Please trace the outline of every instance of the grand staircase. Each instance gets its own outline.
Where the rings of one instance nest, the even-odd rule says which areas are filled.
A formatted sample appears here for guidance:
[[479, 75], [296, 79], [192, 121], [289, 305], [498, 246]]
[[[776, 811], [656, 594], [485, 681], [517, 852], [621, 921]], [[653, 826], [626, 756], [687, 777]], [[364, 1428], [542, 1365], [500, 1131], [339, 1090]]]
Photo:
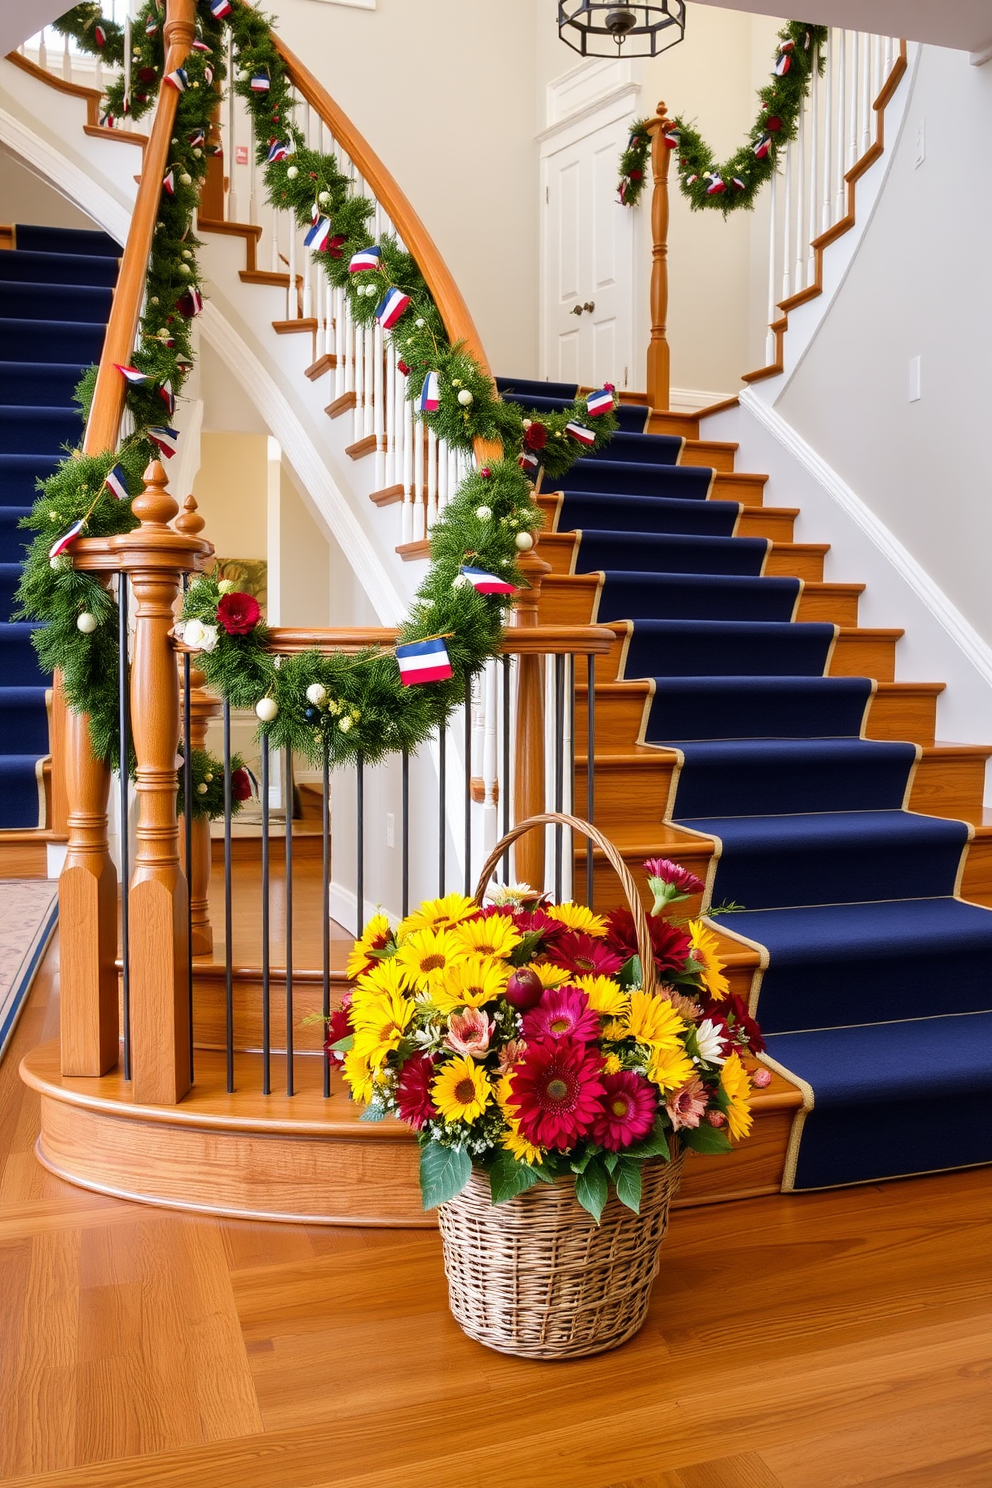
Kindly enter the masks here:
[[[766, 1031], [769, 1059], [804, 1095], [788, 1145], [782, 1186], [799, 1190], [874, 1180], [992, 1161], [992, 1080], [992, 904], [987, 877], [990, 831], [982, 825], [983, 769], [992, 749], [934, 743], [935, 706], [940, 686], [893, 682], [896, 633], [857, 628], [858, 586], [823, 583], [825, 545], [790, 542], [796, 510], [762, 508], [762, 478], [732, 474], [733, 446], [700, 445], [697, 420], [628, 403], [621, 411], [621, 431], [600, 455], [584, 457], [556, 490], [539, 488], [550, 529], [539, 549], [552, 568], [542, 588], [541, 621], [609, 624], [618, 634], [610, 677], [597, 686], [597, 823], [620, 845], [632, 867], [649, 854], [667, 854], [690, 865], [706, 882], [706, 904], [736, 906], [716, 923], [734, 967], [734, 984]], [[505, 396], [562, 408], [577, 393], [574, 386], [500, 379]], [[598, 905], [614, 892], [606, 873], [597, 882]]]

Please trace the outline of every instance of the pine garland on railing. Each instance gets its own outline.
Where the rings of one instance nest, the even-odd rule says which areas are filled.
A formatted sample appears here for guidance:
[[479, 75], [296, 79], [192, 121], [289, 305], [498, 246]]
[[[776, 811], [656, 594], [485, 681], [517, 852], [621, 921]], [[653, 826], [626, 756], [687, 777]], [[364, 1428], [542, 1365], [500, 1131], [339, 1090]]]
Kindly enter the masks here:
[[[405, 686], [393, 651], [274, 658], [266, 648], [266, 629], [256, 602], [205, 576], [193, 580], [185, 599], [180, 632], [209, 681], [234, 707], [254, 708], [268, 737], [319, 762], [326, 748], [334, 764], [359, 754], [369, 761], [422, 744], [464, 699], [468, 681], [499, 649], [505, 613], [523, 579], [515, 559], [531, 548], [543, 518], [533, 499], [531, 479], [540, 468], [557, 480], [582, 453], [603, 447], [617, 426], [613, 399], [600, 397], [592, 410], [583, 398], [554, 414], [532, 413], [500, 399], [491, 377], [460, 344], [452, 344], [418, 265], [391, 234], [374, 241], [368, 230], [375, 203], [356, 194], [331, 155], [311, 150], [293, 120], [291, 81], [265, 15], [237, 0], [199, 0], [195, 46], [181, 72], [165, 80], [180, 91], [172, 154], [163, 189], [146, 289], [140, 346], [131, 359], [126, 404], [136, 429], [118, 452], [66, 460], [46, 483], [26, 524], [38, 533], [29, 554], [19, 596], [22, 616], [47, 623], [35, 638], [44, 666], [64, 671], [68, 705], [90, 715], [94, 751], [117, 765], [116, 602], [97, 578], [73, 570], [68, 532], [65, 553], [50, 557], [49, 537], [79, 523], [78, 536], [104, 536], [136, 526], [129, 504], [105, 484], [116, 463], [118, 494], [137, 495], [145, 462], [170, 446], [172, 431], [162, 428], [192, 366], [190, 322], [202, 302], [192, 225], [205, 172], [210, 120], [224, 76], [223, 26], [230, 26], [239, 66], [233, 85], [252, 116], [257, 157], [271, 204], [293, 212], [299, 227], [316, 227], [313, 258], [346, 294], [355, 321], [369, 326], [379, 317], [403, 362], [417, 417], [448, 445], [471, 452], [477, 439], [501, 443], [513, 453], [468, 476], [431, 529], [431, 566], [399, 635], [399, 644], [443, 640], [451, 676], [427, 685]], [[133, 25], [133, 61], [142, 92], [125, 101], [117, 82], [111, 108], [137, 118], [158, 95], [164, 60], [159, 3], [147, 0]], [[56, 23], [85, 49], [114, 59], [118, 43], [93, 4], [83, 4]], [[392, 324], [381, 308], [388, 296], [406, 303]], [[352, 270], [351, 259], [368, 251], [369, 268]], [[84, 398], [92, 398], [93, 373], [85, 381]]]
[[[717, 163], [713, 150], [681, 115], [668, 123], [663, 143], [677, 154], [679, 187], [693, 210], [712, 208], [726, 214], [739, 209], [750, 210], [761, 187], [774, 175], [782, 146], [795, 139], [814, 71], [823, 75], [828, 28], [803, 21], [789, 21], [778, 34], [778, 47], [770, 81], [759, 92], [760, 107], [745, 144], [723, 163]], [[643, 173], [636, 183], [631, 182], [628, 167], [634, 139], [651, 121], [639, 120], [632, 126], [631, 143], [620, 162], [620, 202], [633, 207], [644, 183]]]

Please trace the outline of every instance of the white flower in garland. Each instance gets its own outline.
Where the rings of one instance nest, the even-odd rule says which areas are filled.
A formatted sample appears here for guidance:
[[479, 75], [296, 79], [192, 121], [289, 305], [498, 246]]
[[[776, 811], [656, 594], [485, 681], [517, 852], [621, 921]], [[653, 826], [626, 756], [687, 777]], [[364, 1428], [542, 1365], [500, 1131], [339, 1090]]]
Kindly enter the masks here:
[[219, 635], [217, 626], [204, 623], [195, 618], [186, 621], [183, 626], [181, 639], [186, 646], [193, 650], [210, 653], [214, 651], [218, 643]]
[[697, 1025], [695, 1031], [695, 1038], [700, 1058], [703, 1062], [714, 1065], [722, 1065], [727, 1057], [724, 1051], [724, 1036], [720, 1029], [710, 1020], [706, 1019]]

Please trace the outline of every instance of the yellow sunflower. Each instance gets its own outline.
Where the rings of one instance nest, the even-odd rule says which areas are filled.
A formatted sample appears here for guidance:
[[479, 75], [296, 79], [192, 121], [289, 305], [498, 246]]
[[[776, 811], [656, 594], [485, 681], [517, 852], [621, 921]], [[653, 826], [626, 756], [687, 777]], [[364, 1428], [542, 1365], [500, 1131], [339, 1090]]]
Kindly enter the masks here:
[[485, 1069], [468, 1056], [459, 1056], [444, 1064], [431, 1086], [431, 1094], [439, 1113], [448, 1121], [462, 1120], [470, 1123], [475, 1121], [492, 1101], [493, 1093]]
[[401, 922], [397, 932], [398, 939], [402, 940], [415, 931], [423, 929], [437, 930], [453, 925], [478, 913], [479, 907], [474, 900], [455, 891], [444, 897], [425, 901]]
[[665, 1046], [653, 1047], [647, 1069], [648, 1078], [663, 1091], [668, 1092], [680, 1088], [695, 1074], [695, 1068], [691, 1060], [680, 1046], [673, 1048]]
[[431, 990], [431, 1003], [443, 1013], [449, 1013], [460, 1007], [481, 1007], [502, 995], [513, 970], [507, 963], [479, 955], [470, 955], [446, 970], [439, 983]]
[[367, 924], [359, 940], [355, 942], [346, 964], [346, 973], [349, 978], [354, 978], [361, 973], [372, 957], [373, 947], [391, 932], [386, 914], [375, 914]]
[[452, 929], [451, 935], [465, 954], [478, 954], [498, 958], [507, 958], [523, 938], [510, 919], [502, 915], [493, 915], [483, 920], [464, 921]]
[[344, 1055], [342, 1073], [350, 1089], [352, 1097], [357, 1102], [368, 1104], [372, 1099], [375, 1092], [374, 1080], [367, 1061], [361, 1053], [353, 1049]]
[[400, 993], [382, 993], [375, 996], [368, 995], [359, 1001], [352, 1001], [351, 1020], [355, 1030], [354, 1048], [361, 1053], [369, 1065], [375, 1068], [381, 1067], [388, 1053], [398, 1048], [414, 1011], [414, 1005]]
[[721, 1085], [729, 1101], [726, 1113], [731, 1136], [739, 1140], [746, 1138], [750, 1133], [752, 1122], [750, 1106], [751, 1082], [746, 1070], [736, 1052], [732, 1052], [725, 1061], [721, 1071]]
[[702, 966], [701, 979], [704, 988], [713, 998], [720, 999], [727, 995], [730, 989], [728, 980], [724, 973], [724, 963], [718, 952], [718, 941], [716, 935], [699, 920], [690, 921], [687, 927], [692, 947], [692, 958]]
[[626, 1014], [628, 1007], [628, 997], [613, 978], [603, 975], [587, 975], [573, 977], [573, 984], [586, 993], [591, 1009], [605, 1016], [622, 1017]]
[[500, 1077], [496, 1092], [497, 1101], [508, 1128], [501, 1138], [504, 1148], [519, 1161], [530, 1163], [540, 1163], [544, 1154], [544, 1150], [532, 1144], [520, 1133], [516, 1107], [510, 1103], [512, 1070], [508, 1070]]
[[633, 1037], [640, 1043], [675, 1050], [682, 1048], [682, 1038], [686, 1025], [667, 1000], [635, 989], [631, 994], [629, 1010], [625, 1022], [627, 1035]]
[[411, 977], [396, 957], [392, 956], [379, 962], [368, 972], [359, 978], [354, 989], [354, 997], [359, 998], [364, 995], [397, 994], [410, 991], [412, 986]]
[[596, 915], [585, 906], [568, 902], [560, 905], [551, 906], [544, 911], [548, 917], [559, 922], [571, 930], [580, 932], [596, 937], [604, 937], [608, 931], [604, 918]]
[[455, 939], [455, 932], [444, 927], [436, 931], [428, 929], [413, 931], [399, 948], [395, 959], [417, 985], [432, 992], [440, 983], [445, 972], [452, 966], [465, 959], [467, 954], [465, 947]]
[[539, 963], [535, 962], [530, 964], [530, 969], [534, 971], [538, 976], [544, 989], [555, 988], [573, 980], [574, 973], [549, 963]]

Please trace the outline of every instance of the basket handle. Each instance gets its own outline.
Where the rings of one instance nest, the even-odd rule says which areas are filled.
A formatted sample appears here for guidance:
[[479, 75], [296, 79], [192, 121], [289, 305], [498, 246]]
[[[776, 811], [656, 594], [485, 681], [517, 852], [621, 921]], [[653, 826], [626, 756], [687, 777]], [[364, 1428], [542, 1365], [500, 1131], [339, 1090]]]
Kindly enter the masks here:
[[643, 990], [651, 995], [655, 992], [657, 981], [652, 943], [647, 918], [634, 880], [616, 846], [589, 822], [566, 813], [549, 812], [534, 815], [515, 825], [494, 847], [481, 870], [475, 894], [476, 902], [481, 906], [492, 874], [505, 852], [516, 840], [530, 831], [547, 825], [566, 826], [583, 836], [600, 848], [619, 878], [632, 914], [641, 965]]

